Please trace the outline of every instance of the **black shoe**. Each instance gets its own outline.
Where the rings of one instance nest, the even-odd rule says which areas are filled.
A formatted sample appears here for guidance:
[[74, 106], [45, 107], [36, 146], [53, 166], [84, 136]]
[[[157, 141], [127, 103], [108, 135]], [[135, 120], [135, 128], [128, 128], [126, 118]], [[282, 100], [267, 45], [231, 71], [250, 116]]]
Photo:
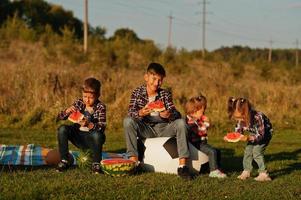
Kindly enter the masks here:
[[103, 174], [103, 172], [99, 163], [93, 163], [92, 166], [92, 173], [97, 174]]
[[58, 172], [62, 172], [67, 170], [71, 165], [67, 160], [61, 160], [58, 164], [56, 168], [57, 173]]
[[177, 171], [178, 172], [178, 176], [182, 178], [183, 179], [188, 180], [192, 180], [192, 177], [189, 171], [189, 168], [186, 166], [182, 166], [184, 167], [179, 167]]
[[133, 174], [138, 175], [139, 174], [143, 174], [141, 173], [145, 172], [143, 165], [144, 167], [144, 163], [141, 163], [141, 162], [134, 168], [133, 173]]

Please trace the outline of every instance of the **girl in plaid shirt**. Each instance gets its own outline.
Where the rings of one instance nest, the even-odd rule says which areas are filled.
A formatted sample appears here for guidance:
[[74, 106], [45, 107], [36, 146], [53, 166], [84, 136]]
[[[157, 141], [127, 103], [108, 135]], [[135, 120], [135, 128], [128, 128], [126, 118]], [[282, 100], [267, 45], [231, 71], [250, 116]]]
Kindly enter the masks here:
[[209, 163], [210, 171], [209, 177], [226, 178], [226, 174], [223, 173], [220, 169], [220, 151], [207, 143], [207, 131], [210, 125], [208, 117], [204, 115], [207, 105], [207, 101], [205, 97], [201, 95], [201, 96], [191, 98], [185, 105], [187, 115], [186, 118], [186, 122], [189, 128], [188, 140], [199, 150], [207, 155], [209, 159]]
[[79, 123], [75, 123], [72, 125], [63, 125], [59, 127], [58, 132], [58, 139], [59, 149], [61, 160], [57, 167], [57, 171], [61, 172], [69, 168], [71, 164], [68, 157], [69, 153], [68, 146], [68, 141], [70, 141], [77, 147], [81, 149], [89, 149], [92, 151], [93, 155], [92, 172], [96, 174], [102, 173], [100, 166], [100, 162], [102, 157], [102, 147], [105, 141], [106, 115], [106, 106], [99, 100], [101, 84], [97, 79], [93, 78], [89, 78], [84, 81], [84, 84], [82, 90], [82, 99], [78, 99], [68, 108], [62, 111], [58, 115], [58, 120], [64, 120], [68, 119], [69, 115], [74, 112], [78, 111], [84, 114], [84, 118]]
[[244, 152], [243, 165], [244, 170], [238, 177], [239, 179], [244, 180], [250, 177], [250, 174], [252, 170], [252, 161], [254, 160], [257, 164], [259, 168], [258, 170], [259, 174], [255, 179], [257, 181], [270, 181], [271, 179], [268, 174], [266, 168], [264, 161], [264, 152], [271, 139], [273, 130], [270, 121], [267, 116], [260, 112], [255, 110], [247, 99], [243, 98], [236, 98], [230, 97], [228, 103], [228, 110], [229, 118], [237, 121], [235, 129], [236, 132], [243, 133], [246, 131], [250, 133], [248, 137], [248, 142]]

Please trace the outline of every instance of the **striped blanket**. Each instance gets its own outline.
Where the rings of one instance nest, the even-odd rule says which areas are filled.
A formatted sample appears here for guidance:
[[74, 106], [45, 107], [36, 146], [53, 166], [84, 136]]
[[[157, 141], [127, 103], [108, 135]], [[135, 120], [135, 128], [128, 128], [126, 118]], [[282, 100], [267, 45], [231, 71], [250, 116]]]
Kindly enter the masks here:
[[[11, 165], [32, 166], [40, 166], [47, 165], [46, 161], [45, 160], [48, 153], [51, 149], [32, 144], [24, 145], [8, 145], [0, 144], [0, 165]], [[120, 154], [104, 152], [102, 153], [102, 157], [103, 159], [114, 158], [127, 158], [127, 154]], [[79, 151], [70, 151], [70, 153], [73, 157], [74, 163], [72, 164], [76, 165], [76, 159], [79, 155]]]

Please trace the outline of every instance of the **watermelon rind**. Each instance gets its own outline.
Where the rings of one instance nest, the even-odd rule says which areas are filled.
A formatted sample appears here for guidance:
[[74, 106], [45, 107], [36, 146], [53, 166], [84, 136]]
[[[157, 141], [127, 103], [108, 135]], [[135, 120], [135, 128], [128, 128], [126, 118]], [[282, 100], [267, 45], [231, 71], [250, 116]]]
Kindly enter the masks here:
[[[124, 163], [120, 162], [116, 163], [107, 163], [105, 162], [109, 160], [104, 160], [101, 162], [101, 166], [104, 173], [111, 176], [126, 176], [132, 174], [135, 168], [135, 162], [129, 162], [126, 159]], [[113, 159], [109, 161], [114, 161]], [[120, 161], [119, 159], [118, 161]]]

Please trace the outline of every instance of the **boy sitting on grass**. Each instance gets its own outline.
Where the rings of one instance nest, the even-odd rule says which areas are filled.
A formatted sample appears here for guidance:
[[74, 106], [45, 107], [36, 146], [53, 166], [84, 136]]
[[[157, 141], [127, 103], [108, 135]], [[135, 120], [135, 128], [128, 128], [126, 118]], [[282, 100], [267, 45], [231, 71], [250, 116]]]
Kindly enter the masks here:
[[92, 151], [93, 159], [92, 168], [92, 172], [96, 174], [102, 173], [100, 162], [102, 158], [102, 147], [105, 141], [106, 113], [106, 106], [99, 100], [100, 94], [101, 85], [100, 81], [94, 78], [89, 78], [84, 81], [82, 89], [82, 98], [77, 99], [70, 107], [62, 111], [58, 115], [58, 119], [62, 120], [66, 120], [71, 113], [78, 111], [84, 114], [84, 118], [77, 124], [77, 123], [70, 125], [63, 125], [58, 128], [58, 141], [59, 149], [61, 160], [56, 168], [58, 172], [66, 171], [71, 165], [68, 157], [69, 153], [68, 146], [68, 140], [72, 143], [77, 147], [81, 149], [89, 149]]

